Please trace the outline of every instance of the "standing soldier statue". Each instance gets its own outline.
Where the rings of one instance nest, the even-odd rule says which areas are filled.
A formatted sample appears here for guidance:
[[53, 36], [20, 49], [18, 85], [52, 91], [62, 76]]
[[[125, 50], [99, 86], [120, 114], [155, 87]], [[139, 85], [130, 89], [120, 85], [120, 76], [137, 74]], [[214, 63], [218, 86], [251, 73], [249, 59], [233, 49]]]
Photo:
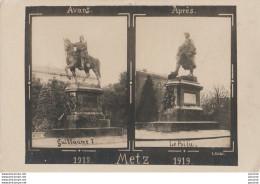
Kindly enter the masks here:
[[74, 46], [75, 47], [77, 48], [76, 53], [77, 51], [77, 54], [80, 58], [80, 62], [81, 66], [82, 67], [78, 68], [84, 70], [85, 68], [85, 60], [86, 62], [86, 66], [89, 67], [88, 60], [87, 42], [83, 40], [85, 39], [84, 38], [81, 34], [80, 38], [80, 42], [75, 43]]
[[185, 70], [190, 70], [190, 76], [193, 76], [193, 71], [196, 67], [195, 61], [196, 49], [196, 48], [193, 42], [190, 38], [190, 34], [188, 33], [184, 33], [185, 38], [185, 42], [179, 47], [176, 59], [177, 59], [176, 67], [175, 71], [171, 73], [168, 77], [169, 79], [174, 78], [178, 75], [178, 72], [181, 65], [184, 69]]

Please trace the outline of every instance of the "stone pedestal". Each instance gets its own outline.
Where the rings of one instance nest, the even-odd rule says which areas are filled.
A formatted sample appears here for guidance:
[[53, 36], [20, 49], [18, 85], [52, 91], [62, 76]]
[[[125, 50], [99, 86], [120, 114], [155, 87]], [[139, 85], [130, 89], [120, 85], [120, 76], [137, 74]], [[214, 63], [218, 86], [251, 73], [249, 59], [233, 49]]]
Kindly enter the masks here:
[[102, 101], [101, 96], [103, 92], [100, 86], [91, 84], [83, 83], [73, 83], [67, 85], [65, 90], [66, 94], [66, 100], [65, 98], [66, 107], [65, 114], [62, 120], [61, 127], [47, 131], [45, 134], [45, 137], [72, 137], [95, 136], [122, 136], [123, 132], [122, 128], [116, 127], [111, 127], [110, 123], [110, 119], [106, 119], [102, 111]]
[[197, 77], [191, 76], [183, 76], [177, 77], [173, 75], [175, 73], [169, 75], [168, 80], [166, 87], [164, 103], [164, 109], [161, 113], [160, 121], [152, 122], [140, 122], [136, 123], [136, 129], [143, 129], [148, 131], [169, 132], [188, 131], [209, 130], [220, 129], [220, 123], [211, 120], [204, 112], [200, 105], [200, 92], [203, 88], [197, 81]]
[[194, 121], [203, 120], [203, 111], [200, 105], [200, 91], [204, 88], [197, 82], [197, 78], [193, 76], [181, 76], [174, 79], [169, 79], [166, 85], [166, 93], [164, 102], [165, 108], [166, 109], [162, 118], [162, 120], [167, 121]]
[[65, 98], [66, 106], [66, 125], [64, 125], [68, 128], [86, 128], [105, 127], [109, 127], [110, 125], [110, 120], [108, 119], [104, 119], [104, 116], [102, 110], [102, 105], [101, 96], [103, 92], [101, 88], [99, 86], [91, 84], [87, 84], [83, 83], [83, 84], [68, 84], [65, 90], [66, 92], [66, 100]]

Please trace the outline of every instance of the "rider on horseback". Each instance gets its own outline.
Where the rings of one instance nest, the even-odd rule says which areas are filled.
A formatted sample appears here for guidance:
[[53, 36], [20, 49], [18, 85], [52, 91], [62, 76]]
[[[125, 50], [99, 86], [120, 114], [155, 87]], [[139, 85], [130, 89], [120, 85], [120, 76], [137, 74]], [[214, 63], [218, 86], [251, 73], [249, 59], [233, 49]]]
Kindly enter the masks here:
[[[83, 82], [90, 76], [89, 71], [91, 69], [97, 77], [98, 83], [100, 86], [100, 80], [101, 76], [100, 69], [100, 63], [99, 59], [93, 57], [89, 55], [88, 56], [87, 48], [87, 44], [84, 40], [84, 36], [80, 36], [80, 42], [76, 43], [71, 43], [69, 39], [64, 39], [64, 47], [66, 54], [66, 61], [67, 65], [65, 68], [66, 74], [69, 79], [71, 79], [68, 73], [68, 69], [70, 69], [75, 80], [77, 83], [77, 79], [75, 71], [76, 68], [84, 69], [84, 72], [86, 73], [86, 77], [83, 80]], [[74, 47], [78, 48], [76, 49], [78, 50], [74, 51]], [[85, 68], [84, 68], [84, 64], [86, 64]]]
[[80, 42], [75, 43], [74, 46], [75, 47], [77, 48], [76, 53], [77, 51], [77, 54], [80, 58], [81, 65], [80, 69], [84, 70], [85, 69], [85, 65], [84, 64], [86, 60], [86, 66], [89, 67], [88, 58], [87, 43], [88, 42], [84, 41], [84, 38], [81, 34], [80, 38]]

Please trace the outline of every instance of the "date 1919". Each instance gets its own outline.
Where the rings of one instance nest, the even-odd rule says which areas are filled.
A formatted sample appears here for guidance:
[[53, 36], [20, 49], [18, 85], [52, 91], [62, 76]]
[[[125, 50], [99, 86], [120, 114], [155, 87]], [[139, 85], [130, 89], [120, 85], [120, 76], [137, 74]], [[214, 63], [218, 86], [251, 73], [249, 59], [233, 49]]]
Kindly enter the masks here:
[[76, 164], [91, 164], [91, 161], [90, 157], [73, 157], [73, 163]]
[[191, 159], [188, 157], [184, 158], [186, 157], [174, 157], [173, 160], [173, 164], [176, 165], [191, 165]]

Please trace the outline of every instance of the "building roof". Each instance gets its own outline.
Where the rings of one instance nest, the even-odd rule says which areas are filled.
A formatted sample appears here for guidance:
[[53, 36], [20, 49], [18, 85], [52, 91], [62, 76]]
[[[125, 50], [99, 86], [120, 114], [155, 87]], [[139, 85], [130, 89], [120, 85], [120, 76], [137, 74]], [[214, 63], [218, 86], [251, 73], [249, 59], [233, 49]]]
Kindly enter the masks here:
[[[65, 69], [55, 67], [41, 66], [33, 65], [32, 68], [32, 72], [34, 73], [45, 74], [55, 76], [65, 77], [67, 76], [65, 70]], [[76, 75], [79, 78], [83, 78], [85, 77], [85, 73], [82, 71], [78, 71], [77, 70]], [[95, 77], [91, 76], [90, 75], [89, 79], [95, 79]], [[69, 72], [69, 76], [72, 76], [71, 72]]]
[[137, 70], [136, 73], [138, 74], [145, 75], [145, 76], [149, 75], [154, 78], [167, 80], [167, 78], [168, 78], [166, 74], [163, 75], [154, 73], [153, 72], [143, 71]]

